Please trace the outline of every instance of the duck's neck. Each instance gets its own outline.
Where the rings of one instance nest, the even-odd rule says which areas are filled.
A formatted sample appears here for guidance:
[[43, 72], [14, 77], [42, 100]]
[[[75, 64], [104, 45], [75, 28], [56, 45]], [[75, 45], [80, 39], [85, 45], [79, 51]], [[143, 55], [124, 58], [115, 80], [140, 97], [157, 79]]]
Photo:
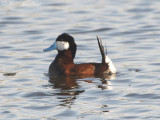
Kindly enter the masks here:
[[71, 50], [66, 50], [64, 51], [58, 51], [58, 54], [55, 59], [56, 62], [60, 62], [65, 64], [72, 63], [74, 64], [73, 59], [74, 59], [70, 51]]

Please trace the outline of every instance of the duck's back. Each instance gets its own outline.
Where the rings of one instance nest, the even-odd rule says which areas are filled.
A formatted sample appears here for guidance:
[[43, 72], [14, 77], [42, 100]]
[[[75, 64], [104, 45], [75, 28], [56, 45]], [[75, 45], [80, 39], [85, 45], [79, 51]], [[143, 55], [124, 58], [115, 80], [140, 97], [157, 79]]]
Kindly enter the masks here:
[[49, 73], [53, 75], [67, 75], [65, 76], [72, 75], [76, 75], [74, 76], [79, 75], [99, 75], [104, 73], [108, 68], [108, 64], [96, 63], [91, 63], [75, 64], [57, 64], [57, 62], [55, 61], [53, 61], [50, 66], [49, 69]]
[[76, 74], [88, 75], [92, 75], [90, 74], [95, 75], [103, 74], [103, 72], [105, 72], [108, 68], [108, 64], [96, 63], [85, 63], [81, 64], [75, 64]]

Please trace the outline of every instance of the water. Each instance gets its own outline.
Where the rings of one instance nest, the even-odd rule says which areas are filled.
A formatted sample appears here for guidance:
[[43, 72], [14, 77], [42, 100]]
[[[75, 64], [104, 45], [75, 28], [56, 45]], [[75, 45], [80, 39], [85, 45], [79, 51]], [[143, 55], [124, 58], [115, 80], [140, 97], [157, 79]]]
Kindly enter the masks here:
[[[1, 50], [0, 59], [0, 119], [5, 120], [40, 120], [82, 119], [86, 120], [90, 119], [95, 120], [99, 119], [104, 120], [116, 120], [121, 119], [125, 120], [132, 119], [148, 119], [160, 120], [160, 74], [160, 53], [159, 55], [160, 37], [160, 4], [159, 0], [122, 0], [116, 1], [112, 0], [103, 0], [99, 1], [95, 0], [86, 1], [72, 0], [64, 1], [66, 0], [53, 1], [31, 0], [27, 1], [23, 0], [17, 0], [11, 1], [8, 0], [4, 1], [0, 1], [0, 52]], [[70, 33], [75, 38], [78, 48], [75, 60], [76, 63], [95, 62], [100, 62], [101, 58], [96, 39], [96, 34], [101, 37], [108, 50], [108, 54], [116, 65], [118, 72], [116, 76], [107, 76], [104, 78], [91, 77], [87, 78], [83, 77], [79, 78], [60, 78], [60, 81], [55, 83], [47, 76], [48, 67], [57, 53], [56, 50], [45, 54], [42, 50], [53, 43], [57, 36], [64, 32]]]

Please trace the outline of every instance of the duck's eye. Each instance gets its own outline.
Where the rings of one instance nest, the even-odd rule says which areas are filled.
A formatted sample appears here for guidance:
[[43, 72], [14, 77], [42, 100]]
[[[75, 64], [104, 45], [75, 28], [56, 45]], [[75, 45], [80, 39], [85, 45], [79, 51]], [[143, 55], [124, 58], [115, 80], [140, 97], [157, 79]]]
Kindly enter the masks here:
[[69, 43], [64, 41], [58, 41], [56, 42], [57, 46], [57, 50], [64, 51], [62, 50], [67, 50], [69, 47]]

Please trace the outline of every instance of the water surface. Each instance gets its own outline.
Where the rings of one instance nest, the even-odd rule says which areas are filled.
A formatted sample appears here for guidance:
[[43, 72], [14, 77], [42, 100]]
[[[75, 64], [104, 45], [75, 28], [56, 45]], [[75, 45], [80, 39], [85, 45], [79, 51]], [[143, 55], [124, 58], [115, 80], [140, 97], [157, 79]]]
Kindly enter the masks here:
[[[95, 1], [97, 0], [83, 1], [61, 0], [57, 1], [41, 0], [33, 0], [25, 1], [17, 0], [11, 1], [8, 0], [4, 1], [0, 1], [0, 52], [1, 50], [0, 59], [0, 119], [7, 120], [13, 119], [18, 120], [37, 120], [42, 119], [46, 120], [77, 119], [108, 120], [149, 119], [160, 120], [160, 74], [160, 56], [159, 52], [160, 40], [160, 15], [160, 2], [157, 0], [133, 0], [135, 1], [125, 0], [114, 1], [107, 0]], [[91, 76], [86, 77], [84, 76], [77, 78], [73, 77], [59, 78], [59, 81], [55, 82], [47, 76], [48, 67], [58, 52], [54, 51], [47, 53], [43, 53], [43, 49], [51, 45], [59, 34], [64, 32], [70, 33], [75, 39], [78, 46], [75, 63], [96, 62], [101, 62], [101, 57], [95, 35], [99, 35], [107, 46], [108, 54], [113, 61], [117, 68], [118, 72], [116, 76], [95, 77]]]

